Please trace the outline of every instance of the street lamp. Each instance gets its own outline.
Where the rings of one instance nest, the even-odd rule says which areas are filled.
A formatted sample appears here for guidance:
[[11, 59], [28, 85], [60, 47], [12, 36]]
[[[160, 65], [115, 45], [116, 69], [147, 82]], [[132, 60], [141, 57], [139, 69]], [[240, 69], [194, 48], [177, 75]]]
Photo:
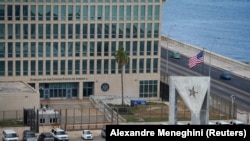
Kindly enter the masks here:
[[211, 76], [211, 56], [212, 48], [217, 41], [217, 40], [221, 38], [216, 38], [213, 43], [210, 50], [209, 64], [209, 76]]
[[232, 95], [230, 96], [231, 98], [231, 117], [234, 118], [234, 101], [236, 97], [234, 96], [236, 95]]
[[168, 45], [169, 39], [168, 41], [170, 33], [174, 26], [175, 26], [177, 25], [172, 25], [169, 30], [167, 37], [168, 38], [167, 41], [167, 75], [168, 73], [168, 65], [169, 59], [168, 61], [169, 57], [169, 50]]

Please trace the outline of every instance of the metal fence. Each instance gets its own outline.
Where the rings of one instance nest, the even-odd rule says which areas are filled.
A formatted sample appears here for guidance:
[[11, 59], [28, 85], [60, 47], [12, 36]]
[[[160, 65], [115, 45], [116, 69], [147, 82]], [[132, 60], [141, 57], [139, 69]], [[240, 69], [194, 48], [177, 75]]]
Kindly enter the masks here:
[[[124, 123], [132, 121], [134, 122], [161, 121], [168, 121], [168, 106], [166, 105], [143, 105], [121, 107], [112, 107], [104, 103], [103, 106], [98, 108], [96, 107], [87, 108], [81, 107], [82, 108], [60, 109], [55, 109], [60, 112], [59, 126], [67, 130], [71, 130], [94, 129], [98, 129], [102, 128], [106, 124], [113, 124]], [[221, 97], [212, 95], [210, 100], [209, 117], [211, 120], [224, 119], [237, 119], [237, 104], [232, 105], [232, 102], [228, 100]], [[17, 111], [0, 111], [0, 121], [13, 120], [23, 120], [23, 113], [22, 109]], [[178, 114], [177, 115], [177, 120], [187, 120], [191, 119], [190, 110], [184, 105], [178, 105], [177, 110]], [[244, 121], [248, 123], [248, 120]], [[248, 115], [248, 113], [245, 114]]]

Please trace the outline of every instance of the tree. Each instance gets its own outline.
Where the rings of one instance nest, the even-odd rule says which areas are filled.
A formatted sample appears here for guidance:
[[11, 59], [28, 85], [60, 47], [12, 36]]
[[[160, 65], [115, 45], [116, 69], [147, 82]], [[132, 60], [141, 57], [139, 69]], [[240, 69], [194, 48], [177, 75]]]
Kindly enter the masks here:
[[123, 90], [123, 79], [124, 67], [129, 61], [129, 57], [123, 47], [118, 47], [120, 48], [116, 51], [114, 56], [117, 64], [118, 64], [118, 66], [121, 71], [121, 90], [122, 102], [122, 106], [124, 105], [124, 101]]

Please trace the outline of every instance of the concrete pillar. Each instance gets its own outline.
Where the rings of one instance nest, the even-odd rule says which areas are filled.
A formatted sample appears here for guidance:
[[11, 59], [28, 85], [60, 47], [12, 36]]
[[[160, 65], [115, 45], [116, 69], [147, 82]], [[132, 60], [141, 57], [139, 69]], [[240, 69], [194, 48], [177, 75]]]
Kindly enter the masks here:
[[78, 90], [78, 97], [79, 99], [83, 99], [83, 82], [78, 82], [78, 87], [79, 85]]
[[175, 92], [175, 85], [172, 81], [172, 79], [170, 79], [169, 88], [169, 124], [176, 125], [177, 123], [177, 115], [176, 117], [177, 113], [177, 96]]

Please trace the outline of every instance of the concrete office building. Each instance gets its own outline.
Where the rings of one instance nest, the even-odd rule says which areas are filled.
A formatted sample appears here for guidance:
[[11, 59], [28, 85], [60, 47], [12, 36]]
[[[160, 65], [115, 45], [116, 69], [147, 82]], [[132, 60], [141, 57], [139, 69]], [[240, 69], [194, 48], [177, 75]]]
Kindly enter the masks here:
[[163, 0], [0, 0], [0, 81], [22, 81], [30, 85], [35, 89], [40, 92], [40, 99], [72, 98], [81, 99], [90, 95], [110, 95], [121, 96], [121, 75], [113, 55], [120, 45], [124, 47], [130, 58], [130, 62], [125, 66], [124, 83], [124, 96], [128, 96], [155, 99], [159, 99], [160, 85], [160, 55], [161, 23], [161, 16]]

